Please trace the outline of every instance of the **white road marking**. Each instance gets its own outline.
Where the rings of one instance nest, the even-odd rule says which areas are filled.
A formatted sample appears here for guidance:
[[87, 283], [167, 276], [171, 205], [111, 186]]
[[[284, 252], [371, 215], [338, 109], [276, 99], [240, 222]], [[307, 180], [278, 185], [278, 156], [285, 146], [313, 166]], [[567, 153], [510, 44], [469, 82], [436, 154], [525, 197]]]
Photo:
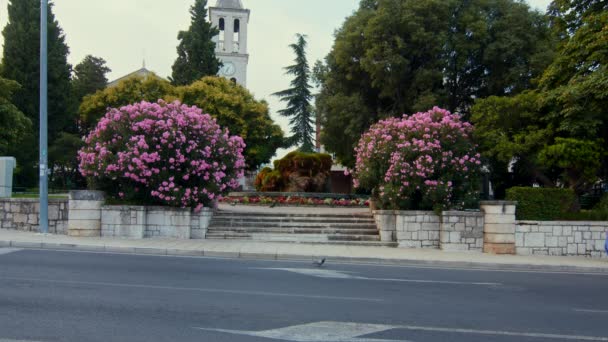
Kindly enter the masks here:
[[316, 277], [334, 279], [348, 279], [372, 281], [394, 282], [415, 283], [441, 284], [456, 285], [467, 285], [490, 286], [498, 286], [502, 285], [501, 283], [485, 282], [467, 282], [451, 281], [439, 280], [417, 279], [387, 278], [373, 278], [357, 276], [350, 274], [353, 272], [346, 272], [323, 269], [311, 269], [289, 268], [256, 268], [258, 269], [284, 271]]
[[608, 314], [608, 310], [602, 310], [584, 309], [575, 309], [573, 310], [577, 312], [588, 313], [595, 313]]
[[[0, 255], [3, 255], [19, 251], [22, 249], [14, 248], [0, 248]], [[0, 340], [0, 342], [3, 342], [3, 340]]]
[[211, 293], [218, 293], [242, 295], [251, 295], [277, 297], [287, 297], [313, 299], [332, 300], [354, 301], [373, 302], [383, 302], [384, 299], [357, 297], [330, 296], [320, 295], [296, 294], [292, 293], [278, 293], [262, 291], [232, 290], [209, 288], [197, 288], [187, 287], [161, 286], [142, 284], [127, 284], [121, 283], [99, 282], [72, 281], [66, 280], [41, 279], [37, 278], [24, 278], [0, 277], [0, 280], [6, 280], [40, 282], [56, 284], [73, 285], [109, 286], [113, 287], [136, 288], [181, 291], [187, 291]]
[[[385, 331], [393, 329], [393, 327], [388, 325], [330, 322], [318, 322], [314, 323], [256, 332], [254, 331], [245, 331], [218, 329], [195, 328], [195, 329], [237, 335], [257, 337], [261, 337], [270, 339], [300, 342], [387, 342], [396, 340], [373, 339], [361, 338], [357, 337]], [[399, 341], [406, 342], [404, 339]]]
[[416, 331], [441, 332], [450, 333], [455, 333], [479, 335], [508, 336], [519, 337], [541, 338], [548, 339], [572, 340], [585, 341], [608, 341], [608, 337], [585, 336], [579, 335], [568, 335], [548, 333], [532, 333], [520, 332], [504, 331], [484, 330], [449, 328], [436, 327], [414, 326], [396, 326], [395, 329], [400, 329]]
[[246, 331], [219, 329], [214, 329], [195, 327], [194, 329], [237, 335], [260, 337], [298, 342], [372, 342], [405, 341], [403, 340], [389, 340], [357, 338], [360, 336], [396, 329], [401, 330], [420, 331], [444, 333], [456, 333], [469, 335], [505, 336], [565, 340], [590, 341], [608, 341], [608, 337], [557, 334], [549, 333], [536, 333], [505, 331], [449, 328], [426, 326], [411, 326], [363, 324], [353, 323], [329, 322], [318, 322], [309, 324], [299, 325], [278, 329], [262, 331]]

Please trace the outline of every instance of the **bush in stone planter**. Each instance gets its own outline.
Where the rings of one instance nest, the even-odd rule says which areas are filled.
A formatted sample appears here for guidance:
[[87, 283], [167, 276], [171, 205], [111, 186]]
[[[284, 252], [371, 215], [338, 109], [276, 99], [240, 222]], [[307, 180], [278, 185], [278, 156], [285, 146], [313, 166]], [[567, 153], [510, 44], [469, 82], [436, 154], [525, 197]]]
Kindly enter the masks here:
[[178, 102], [168, 103], [161, 101], [157, 103], [142, 102], [117, 109], [110, 109], [85, 140], [85, 147], [79, 151], [80, 171], [88, 179], [91, 186], [104, 191], [111, 197], [127, 203], [199, 208], [211, 205], [213, 201], [230, 190], [238, 187], [238, 179], [243, 176], [245, 162], [242, 154], [245, 147], [243, 140], [237, 136], [230, 136], [228, 130], [223, 130], [210, 115], [202, 113], [201, 109], [184, 105]]
[[475, 145], [471, 142], [472, 124], [461, 121], [460, 116], [443, 109], [436, 107], [427, 112], [383, 120], [374, 125], [362, 137], [356, 149], [357, 157], [356, 166], [354, 174], [355, 186], [372, 190], [374, 198], [381, 209], [419, 210], [442, 209], [452, 206], [455, 199], [462, 201], [476, 195], [477, 179], [481, 163], [479, 154], [475, 152]]

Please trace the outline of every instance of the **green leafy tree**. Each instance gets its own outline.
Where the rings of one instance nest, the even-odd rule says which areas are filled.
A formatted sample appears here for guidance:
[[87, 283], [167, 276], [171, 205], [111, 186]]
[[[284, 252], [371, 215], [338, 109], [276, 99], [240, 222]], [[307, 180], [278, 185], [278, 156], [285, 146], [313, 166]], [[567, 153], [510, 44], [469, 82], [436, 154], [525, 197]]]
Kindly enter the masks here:
[[437, 105], [459, 112], [468, 117], [474, 99], [495, 95], [515, 94], [532, 87], [532, 79], [542, 73], [553, 53], [548, 21], [520, 0], [443, 0], [372, 0], [362, 1], [359, 8], [337, 32], [333, 49], [326, 58], [324, 68], [315, 67], [315, 78], [322, 80], [322, 87], [316, 103], [323, 127], [322, 141], [327, 149], [335, 154], [342, 163], [348, 166], [354, 165], [353, 149], [361, 134], [372, 124], [382, 118], [423, 111]]
[[83, 61], [74, 67], [74, 75], [72, 79], [72, 86], [76, 101], [81, 101], [87, 95], [93, 94], [99, 90], [105, 89], [108, 83], [106, 75], [112, 70], [106, 66], [106, 62], [103, 58], [87, 55], [83, 60]]
[[135, 77], [124, 80], [114, 87], [108, 88], [91, 95], [85, 97], [80, 107], [80, 113], [82, 122], [93, 128], [109, 107], [119, 107], [143, 101], [156, 102], [159, 98], [168, 102], [179, 100], [185, 104], [199, 107], [214, 117], [222, 127], [228, 128], [232, 134], [241, 136], [247, 145], [244, 153], [248, 170], [255, 170], [261, 165], [269, 162], [283, 142], [283, 133], [280, 127], [273, 122], [269, 114], [268, 104], [263, 101], [257, 101], [248, 90], [226, 79], [214, 76], [204, 78], [186, 86], [174, 87], [167, 81], [154, 76], [145, 78]]
[[[4, 41], [2, 77], [17, 81], [22, 87], [14, 92], [13, 99], [15, 106], [29, 118], [33, 125], [33, 132], [38, 132], [39, 126], [39, 91], [40, 1], [34, 0], [10, 0], [8, 6], [8, 23], [3, 31]], [[62, 131], [76, 131], [75, 113], [72, 106], [70, 82], [71, 66], [67, 63], [68, 47], [65, 42], [65, 37], [61, 28], [53, 13], [53, 5], [51, 1], [48, 12], [48, 104], [49, 144], [52, 145], [54, 141]], [[18, 184], [28, 186], [36, 185], [37, 179], [37, 166], [38, 145], [36, 135], [24, 138], [22, 146], [14, 152], [22, 168], [16, 179]]]
[[535, 90], [512, 97], [499, 97], [479, 100], [474, 108], [473, 120], [478, 128], [480, 143], [487, 155], [498, 158], [490, 159], [493, 169], [497, 170], [502, 183], [513, 185], [504, 173], [506, 162], [522, 175], [523, 185], [538, 182], [546, 186], [564, 185], [572, 189], [579, 195], [584, 194], [600, 177], [605, 179], [608, 166], [605, 147], [608, 143], [608, 118], [605, 110], [608, 106], [608, 83], [606, 42], [608, 38], [608, 14], [600, 4], [592, 1], [554, 1], [550, 11], [559, 42], [556, 56], [542, 75]]
[[219, 34], [219, 30], [207, 21], [207, 0], [196, 0], [190, 10], [191, 18], [191, 25], [187, 31], [180, 31], [178, 35], [179, 44], [177, 48], [178, 57], [173, 65], [172, 79], [172, 83], [176, 85], [187, 85], [205, 76], [216, 76], [222, 63], [216, 58], [215, 51], [216, 46], [212, 39]]
[[17, 146], [20, 146], [24, 136], [32, 135], [31, 128], [31, 121], [11, 102], [13, 94], [19, 87], [19, 83], [9, 80], [0, 77], [0, 127], [3, 127], [0, 131], [0, 156], [10, 155], [18, 149]]
[[286, 67], [286, 74], [293, 76], [290, 88], [273, 94], [288, 104], [286, 108], [278, 111], [279, 114], [290, 119], [292, 137], [287, 138], [286, 147], [297, 145], [302, 152], [311, 152], [315, 149], [314, 136], [315, 132], [314, 123], [314, 110], [311, 103], [313, 96], [311, 90], [311, 73], [306, 54], [307, 41], [305, 35], [298, 34], [296, 43], [289, 45], [296, 57], [293, 65]]
[[116, 108], [130, 104], [143, 101], [154, 102], [160, 99], [171, 101], [176, 99], [174, 87], [167, 81], [155, 76], [149, 76], [145, 78], [141, 77], [132, 77], [120, 82], [118, 85], [104, 89], [93, 94], [85, 96], [80, 106], [79, 111], [80, 120], [86, 134], [96, 126], [100, 118], [104, 116], [108, 108]]

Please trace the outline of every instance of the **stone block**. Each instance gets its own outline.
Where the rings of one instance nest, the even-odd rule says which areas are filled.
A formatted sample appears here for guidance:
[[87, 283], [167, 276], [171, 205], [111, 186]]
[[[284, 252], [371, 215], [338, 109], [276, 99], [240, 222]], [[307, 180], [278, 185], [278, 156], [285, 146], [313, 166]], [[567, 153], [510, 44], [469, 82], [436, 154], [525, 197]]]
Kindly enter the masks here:
[[76, 229], [93, 230], [97, 230], [101, 229], [101, 220], [68, 220], [67, 225], [68, 229]]
[[98, 201], [76, 200], [71, 200], [68, 202], [68, 206], [70, 210], [101, 210], [102, 207], [104, 203], [103, 201]]
[[402, 248], [422, 248], [422, 244], [421, 241], [405, 240], [407, 241], [399, 241], [399, 247]]
[[518, 255], [532, 255], [532, 250], [531, 248], [521, 247], [518, 246], [516, 249], [517, 256]]
[[28, 216], [27, 223], [30, 224], [34, 224], [32, 225], [38, 224], [39, 214], [37, 213], [33, 214], [28, 214]]
[[582, 237], [582, 233], [577, 231], [578, 232], [574, 232], [574, 242], [577, 243], [581, 243], [583, 241]]
[[97, 220], [101, 219], [102, 213], [102, 211], [98, 210], [91, 210], [86, 209], [82, 210], [70, 210], [70, 219], [75, 220]]
[[563, 234], [563, 227], [561, 226], [554, 226], [553, 229], [553, 235], [556, 236], [562, 236]]
[[481, 201], [480, 206], [481, 210], [486, 214], [508, 214], [515, 215], [516, 207], [516, 203], [512, 202], [493, 202]]
[[440, 230], [440, 226], [439, 222], [427, 222], [422, 224], [421, 229], [424, 231], [438, 231]]
[[487, 233], [502, 234], [514, 234], [516, 230], [516, 225], [514, 224], [508, 224], [488, 223], [486, 222], [484, 227], [484, 231], [487, 235]]
[[142, 224], [135, 224], [133, 225], [118, 225], [114, 227], [115, 236], [118, 237], [133, 238], [140, 239], [144, 238], [145, 234], [145, 226]]
[[548, 236], [546, 237], [545, 246], [548, 247], [558, 247], [559, 245], [559, 241], [558, 237], [552, 236]]
[[515, 235], [513, 234], [497, 234], [488, 233], [484, 234], [484, 239], [485, 243], [500, 244], [511, 244], [515, 245]]
[[429, 236], [429, 240], [435, 241], [439, 241], [440, 237], [440, 232], [438, 231], [430, 231], [428, 232]]
[[516, 252], [515, 244], [511, 243], [487, 243], [487, 241], [484, 245], [484, 251], [485, 253], [494, 254], [505, 254], [514, 255]]
[[562, 229], [562, 233], [564, 236], [568, 236], [572, 235], [572, 228], [570, 227], [563, 227]]
[[524, 245], [527, 247], [545, 247], [546, 245], [546, 241], [545, 234], [543, 233], [527, 233], [525, 237]]
[[27, 214], [17, 213], [18, 214], [14, 214], [14, 220], [13, 218], [14, 223], [26, 223], [28, 219], [28, 218]]
[[487, 214], [485, 217], [485, 224], [506, 224], [515, 225], [516, 221], [515, 215], [499, 214]]
[[101, 235], [101, 230], [93, 230], [75, 229], [71, 229], [67, 232], [69, 236], [78, 237], [100, 237]]
[[515, 236], [515, 243], [518, 248], [524, 246], [524, 238], [526, 234], [524, 233], [516, 233]]
[[567, 249], [567, 254], [570, 255], [577, 255], [578, 253], [578, 248], [576, 244], [568, 244]]

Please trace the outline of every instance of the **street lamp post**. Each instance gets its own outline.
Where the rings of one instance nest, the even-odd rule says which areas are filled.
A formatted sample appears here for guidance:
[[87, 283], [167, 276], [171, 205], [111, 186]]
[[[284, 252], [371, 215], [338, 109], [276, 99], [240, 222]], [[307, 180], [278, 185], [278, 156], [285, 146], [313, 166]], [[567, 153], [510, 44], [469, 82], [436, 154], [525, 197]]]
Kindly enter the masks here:
[[40, 215], [39, 219], [40, 229], [40, 233], [44, 234], [48, 234], [48, 139], [47, 135], [48, 117], [48, 31], [47, 23], [48, 9], [48, 0], [41, 0], [40, 23], [41, 27], [40, 34], [40, 123], [39, 148], [40, 152], [39, 167]]

